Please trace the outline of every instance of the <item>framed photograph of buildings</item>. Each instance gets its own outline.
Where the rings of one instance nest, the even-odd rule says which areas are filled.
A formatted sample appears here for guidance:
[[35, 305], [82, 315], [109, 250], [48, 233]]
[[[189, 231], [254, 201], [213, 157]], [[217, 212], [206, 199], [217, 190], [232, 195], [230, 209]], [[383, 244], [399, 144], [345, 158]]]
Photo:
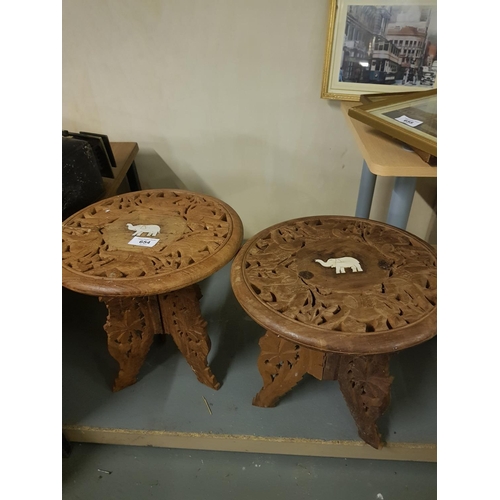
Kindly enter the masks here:
[[437, 0], [331, 0], [321, 97], [327, 99], [359, 101], [362, 94], [399, 93], [423, 91], [437, 88]]
[[352, 107], [348, 110], [348, 115], [407, 144], [413, 148], [437, 158], [437, 89], [391, 97], [377, 102]]

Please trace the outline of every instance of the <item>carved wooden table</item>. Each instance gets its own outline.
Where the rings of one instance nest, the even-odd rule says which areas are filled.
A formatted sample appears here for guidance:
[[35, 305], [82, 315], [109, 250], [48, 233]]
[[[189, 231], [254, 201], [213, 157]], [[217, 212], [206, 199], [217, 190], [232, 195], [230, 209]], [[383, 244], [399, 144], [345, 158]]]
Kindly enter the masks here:
[[257, 364], [265, 385], [252, 401], [255, 406], [272, 407], [308, 373], [321, 380], [338, 380], [341, 391], [358, 428], [359, 436], [372, 447], [379, 448], [383, 445], [375, 422], [389, 404], [392, 379], [389, 373], [390, 354], [417, 345], [435, 336], [437, 283], [436, 254], [433, 247], [407, 232], [383, 223], [352, 217], [321, 216], [296, 219], [275, 225], [262, 231], [246, 243], [233, 262], [231, 276], [233, 290], [244, 310], [267, 331], [259, 343], [261, 351]]
[[[196, 375], [199, 381], [214, 389], [221, 387], [207, 363], [210, 341], [206, 331], [206, 322], [201, 316], [199, 302], [201, 294], [197, 283], [217, 271], [232, 259], [241, 246], [243, 230], [240, 218], [232, 208], [215, 198], [181, 190], [145, 190], [112, 197], [98, 202], [76, 213], [63, 223], [62, 276], [63, 286], [80, 293], [97, 296], [107, 305], [108, 315], [104, 328], [107, 333], [109, 352], [119, 364], [119, 372], [113, 387], [115, 392], [134, 383], [152, 343], [154, 334], [170, 334]], [[139, 246], [153, 243], [151, 247]], [[132, 238], [138, 245], [131, 245]]]

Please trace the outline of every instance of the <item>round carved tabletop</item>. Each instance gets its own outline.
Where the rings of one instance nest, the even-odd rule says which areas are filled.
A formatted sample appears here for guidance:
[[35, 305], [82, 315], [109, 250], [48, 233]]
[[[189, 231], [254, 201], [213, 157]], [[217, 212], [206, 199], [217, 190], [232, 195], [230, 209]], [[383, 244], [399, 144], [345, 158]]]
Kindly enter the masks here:
[[232, 286], [237, 299], [248, 314], [263, 327], [293, 342], [324, 351], [357, 354], [374, 354], [392, 352], [413, 346], [432, 338], [436, 333], [437, 270], [435, 249], [414, 235], [389, 225], [367, 219], [339, 216], [322, 216], [301, 218], [277, 224], [260, 232], [246, 243], [234, 260], [231, 271]]
[[102, 200], [76, 213], [63, 222], [62, 276], [64, 287], [86, 294], [101, 296], [140, 296], [155, 295], [180, 289], [205, 279], [230, 261], [241, 246], [243, 231], [241, 220], [233, 209], [218, 199], [187, 191], [179, 190], [156, 189], [129, 193]]

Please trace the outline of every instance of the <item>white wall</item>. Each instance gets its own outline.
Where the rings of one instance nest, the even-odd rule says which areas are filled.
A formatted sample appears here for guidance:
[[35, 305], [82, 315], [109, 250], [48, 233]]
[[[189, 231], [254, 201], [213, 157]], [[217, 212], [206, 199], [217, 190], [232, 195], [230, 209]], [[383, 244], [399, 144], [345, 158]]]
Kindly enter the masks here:
[[[231, 205], [243, 220], [246, 238], [276, 222], [301, 216], [327, 214], [354, 215], [362, 160], [337, 102], [319, 99], [330, 0], [63, 0], [63, 128], [74, 131], [85, 130], [108, 134], [111, 141], [133, 141], [139, 143], [138, 170], [144, 188], [180, 187], [215, 196]], [[431, 180], [421, 180], [413, 205], [408, 230], [432, 242], [435, 229], [435, 214], [432, 209], [436, 183]], [[372, 219], [385, 220], [392, 180], [380, 178], [377, 184]]]

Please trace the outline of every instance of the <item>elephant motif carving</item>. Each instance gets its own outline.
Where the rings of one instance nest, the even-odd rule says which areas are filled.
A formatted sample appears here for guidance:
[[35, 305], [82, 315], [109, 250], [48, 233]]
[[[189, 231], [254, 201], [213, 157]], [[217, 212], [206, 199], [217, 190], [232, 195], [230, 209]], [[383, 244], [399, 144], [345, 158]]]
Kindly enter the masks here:
[[354, 272], [362, 272], [363, 270], [358, 260], [352, 257], [342, 257], [340, 258], [329, 258], [326, 262], [320, 259], [315, 259], [315, 263], [316, 262], [325, 267], [335, 268], [336, 274], [341, 273], [345, 273], [345, 268], [350, 268]]
[[157, 225], [135, 225], [135, 226], [129, 223], [127, 223], [127, 228], [132, 231], [135, 231], [133, 235], [134, 236], [141, 236], [144, 232], [148, 236], [156, 236], [160, 231], [160, 227]]

